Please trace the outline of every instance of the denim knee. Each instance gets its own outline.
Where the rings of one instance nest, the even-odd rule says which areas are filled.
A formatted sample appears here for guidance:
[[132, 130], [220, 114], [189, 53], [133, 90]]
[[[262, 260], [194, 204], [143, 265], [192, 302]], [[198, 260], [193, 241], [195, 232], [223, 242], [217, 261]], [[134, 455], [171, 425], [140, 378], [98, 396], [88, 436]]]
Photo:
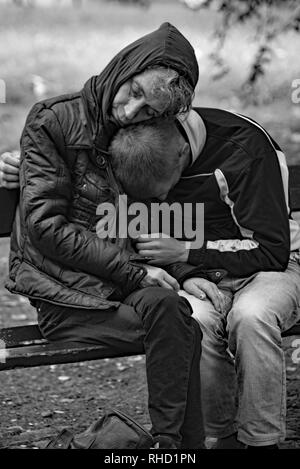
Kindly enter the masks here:
[[250, 332], [252, 330], [257, 330], [258, 326], [260, 328], [268, 325], [275, 326], [277, 325], [277, 321], [275, 312], [274, 312], [260, 301], [253, 298], [249, 299], [245, 298], [237, 302], [230, 311], [227, 318], [227, 330], [232, 331], [238, 329], [245, 329]]
[[238, 343], [245, 345], [248, 343], [258, 343], [258, 338], [260, 337], [259, 341], [263, 340], [267, 337], [272, 337], [273, 342], [279, 345], [281, 342], [281, 332], [275, 312], [264, 304], [254, 299], [248, 300], [245, 298], [238, 302], [230, 311], [227, 318], [227, 330], [229, 341], [229, 347], [232, 353], [234, 354]]

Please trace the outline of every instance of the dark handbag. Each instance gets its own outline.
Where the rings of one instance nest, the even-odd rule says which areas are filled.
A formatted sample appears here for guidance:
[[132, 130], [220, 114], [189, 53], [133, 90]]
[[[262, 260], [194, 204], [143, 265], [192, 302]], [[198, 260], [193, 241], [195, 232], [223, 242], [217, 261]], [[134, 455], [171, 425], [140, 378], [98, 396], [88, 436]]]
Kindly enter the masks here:
[[77, 435], [66, 429], [62, 430], [59, 435], [49, 442], [45, 449], [148, 449], [154, 446], [154, 442], [153, 437], [149, 432], [127, 415], [122, 412], [112, 409], [101, 418], [95, 422], [85, 431]]

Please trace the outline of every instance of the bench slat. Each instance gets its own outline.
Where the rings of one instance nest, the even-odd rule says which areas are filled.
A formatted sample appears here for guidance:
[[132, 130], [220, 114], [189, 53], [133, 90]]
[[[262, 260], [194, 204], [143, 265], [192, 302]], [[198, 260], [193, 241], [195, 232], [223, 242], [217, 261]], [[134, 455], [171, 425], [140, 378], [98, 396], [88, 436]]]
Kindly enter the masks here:
[[[25, 340], [21, 347], [11, 346], [1, 350], [0, 365], [0, 371], [17, 368], [66, 363], [71, 363], [83, 361], [144, 354], [143, 346], [134, 346], [131, 351], [114, 350], [107, 346], [103, 346], [84, 344], [80, 344], [61, 342], [51, 343], [42, 338], [42, 342], [32, 345], [25, 345]], [[21, 337], [26, 337], [26, 344], [33, 343], [36, 338], [41, 336], [37, 326], [30, 325], [13, 328], [3, 329], [1, 337], [9, 337], [11, 341], [10, 344], [15, 343]], [[291, 328], [283, 333], [282, 336], [286, 337], [300, 334], [300, 322]], [[14, 337], [14, 329], [18, 329]], [[9, 330], [9, 334], [5, 333]]]
[[62, 343], [47, 343], [43, 345], [39, 345], [7, 349], [2, 354], [0, 362], [0, 370], [7, 370], [16, 368], [31, 367], [45, 365], [71, 363], [92, 360], [107, 358], [113, 358], [125, 356], [139, 355], [144, 353], [143, 346], [135, 346], [129, 351], [114, 350], [106, 346], [101, 346], [82, 344]]
[[37, 324], [31, 324], [33, 325], [19, 326], [0, 329], [0, 340], [4, 341], [6, 348], [17, 347], [24, 346], [32, 344], [45, 342], [42, 336], [39, 328]]

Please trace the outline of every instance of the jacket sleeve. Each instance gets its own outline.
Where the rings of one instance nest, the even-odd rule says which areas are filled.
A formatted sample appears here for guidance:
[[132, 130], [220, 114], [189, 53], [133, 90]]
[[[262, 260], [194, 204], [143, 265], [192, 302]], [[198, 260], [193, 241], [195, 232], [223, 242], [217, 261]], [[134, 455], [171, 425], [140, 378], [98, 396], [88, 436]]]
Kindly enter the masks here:
[[227, 271], [223, 269], [209, 269], [205, 270], [199, 266], [194, 266], [190, 264], [182, 262], [177, 262], [162, 267], [179, 282], [180, 286], [183, 287], [184, 281], [190, 278], [197, 277], [206, 279], [212, 282], [217, 283], [227, 274]]
[[201, 249], [190, 249], [188, 260], [190, 264], [199, 266], [204, 269], [215, 268], [224, 268], [233, 276], [247, 276], [259, 271], [281, 271], [286, 269], [288, 263], [290, 248], [290, 236], [287, 206], [285, 200], [281, 174], [276, 152], [272, 150], [260, 157], [254, 158], [242, 172], [231, 177], [219, 169], [215, 173], [222, 198], [229, 208], [234, 221], [241, 235], [238, 239], [232, 239], [206, 240]]
[[46, 107], [41, 103], [34, 106], [28, 117], [21, 139], [21, 195], [23, 216], [31, 242], [43, 255], [65, 266], [108, 279], [122, 287], [123, 292], [129, 293], [134, 290], [145, 275], [145, 269], [134, 262], [137, 256], [121, 248], [109, 241], [99, 239], [96, 234], [68, 221], [68, 213], [72, 199], [72, 184], [71, 175], [63, 156], [63, 137], [60, 125], [53, 110]]

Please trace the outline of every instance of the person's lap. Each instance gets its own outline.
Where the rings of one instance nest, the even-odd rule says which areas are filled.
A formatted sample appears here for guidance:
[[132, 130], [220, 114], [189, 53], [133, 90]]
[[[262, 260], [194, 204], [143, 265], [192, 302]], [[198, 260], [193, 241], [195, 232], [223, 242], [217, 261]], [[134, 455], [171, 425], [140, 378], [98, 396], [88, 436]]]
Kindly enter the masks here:
[[236, 291], [234, 298], [232, 309], [228, 316], [228, 324], [230, 329], [231, 316], [233, 316], [235, 309], [241, 316], [241, 311], [245, 312], [246, 316], [251, 316], [253, 320], [257, 315], [267, 321], [271, 321], [282, 331], [288, 329], [298, 320], [300, 313], [300, 264], [296, 261], [290, 260], [288, 267], [284, 272], [260, 272], [248, 280], [239, 279], [235, 283], [234, 287]]
[[[169, 290], [159, 287], [148, 287], [133, 292], [116, 308], [92, 310], [59, 306], [46, 302], [40, 302], [37, 307], [39, 327], [44, 337], [51, 341], [57, 341], [62, 340], [73, 343], [102, 345], [125, 353], [142, 349], [145, 333], [142, 318], [143, 310], [146, 304], [159, 299], [159, 297], [164, 298], [176, 295], [174, 291]], [[190, 316], [191, 311], [187, 314]]]
[[232, 319], [235, 315], [243, 313], [251, 318], [269, 316], [270, 320], [274, 321], [281, 331], [288, 329], [300, 319], [300, 264], [295, 261], [290, 261], [287, 270], [283, 272], [266, 272], [262, 271], [247, 278], [238, 278], [226, 277], [217, 285], [221, 291], [232, 299], [232, 306], [227, 312], [221, 313], [217, 311], [209, 299], [201, 300], [190, 294], [182, 290], [178, 293], [189, 301], [193, 310], [193, 316], [200, 324], [204, 334], [213, 335], [218, 338], [226, 339]]
[[[242, 389], [253, 389], [245, 396], [240, 396], [240, 407], [244, 407], [238, 423], [250, 427], [246, 423], [262, 415], [256, 427], [244, 432], [244, 437], [249, 439], [248, 444], [261, 442], [266, 435], [274, 442], [278, 441], [277, 435], [284, 433], [284, 356], [281, 346], [281, 332], [294, 324], [300, 318], [300, 264], [296, 261], [290, 261], [287, 271], [281, 272], [260, 272], [247, 278], [234, 278], [225, 277], [218, 285], [219, 289], [233, 298], [233, 303], [228, 315], [217, 312], [210, 301], [197, 299], [186, 293], [182, 293], [190, 302], [193, 308], [193, 316], [199, 323], [203, 332], [201, 365], [203, 409], [208, 436], [223, 437], [229, 434], [235, 427], [234, 422], [236, 414], [235, 400], [236, 372]], [[269, 419], [273, 425], [265, 426], [260, 423]], [[266, 382], [275, 384], [266, 390], [264, 384]], [[270, 411], [263, 411], [264, 402]], [[272, 421], [272, 411], [276, 421]], [[235, 373], [233, 355], [235, 356]], [[267, 403], [268, 398], [271, 402]]]
[[38, 322], [42, 333], [49, 341], [59, 341], [61, 340], [74, 343], [99, 345], [108, 346], [110, 350], [121, 350], [125, 353], [137, 350], [142, 350], [143, 346], [144, 331], [141, 319], [136, 313], [134, 307], [123, 303], [117, 308], [113, 308], [100, 310], [91, 310], [57, 306], [42, 301], [38, 308]]
[[[137, 293], [141, 298], [144, 289], [130, 295], [117, 309], [113, 308], [106, 310], [92, 310], [64, 307], [42, 302], [38, 309], [39, 324], [45, 336], [59, 340], [59, 334], [63, 339], [74, 340], [79, 338], [80, 342], [97, 343], [99, 338], [96, 332], [101, 326], [101, 340], [108, 340], [115, 337], [117, 341], [126, 342], [140, 342], [143, 331], [141, 319], [136, 306], [136, 299]], [[232, 310], [242, 304], [244, 309], [260, 315], [262, 311], [273, 311], [279, 325], [283, 330], [288, 328], [297, 321], [300, 310], [300, 265], [294, 262], [290, 262], [289, 275], [285, 272], [261, 272], [245, 279], [233, 279], [226, 277], [219, 284], [219, 289], [229, 296], [233, 297], [233, 307], [228, 316], [227, 321], [232, 315]], [[213, 334], [223, 339], [226, 335], [226, 315], [216, 311], [211, 302], [207, 299], [203, 301], [181, 290], [179, 294], [188, 300], [193, 310], [193, 316], [199, 323], [204, 333], [209, 335]], [[70, 335], [66, 337], [67, 330]]]

